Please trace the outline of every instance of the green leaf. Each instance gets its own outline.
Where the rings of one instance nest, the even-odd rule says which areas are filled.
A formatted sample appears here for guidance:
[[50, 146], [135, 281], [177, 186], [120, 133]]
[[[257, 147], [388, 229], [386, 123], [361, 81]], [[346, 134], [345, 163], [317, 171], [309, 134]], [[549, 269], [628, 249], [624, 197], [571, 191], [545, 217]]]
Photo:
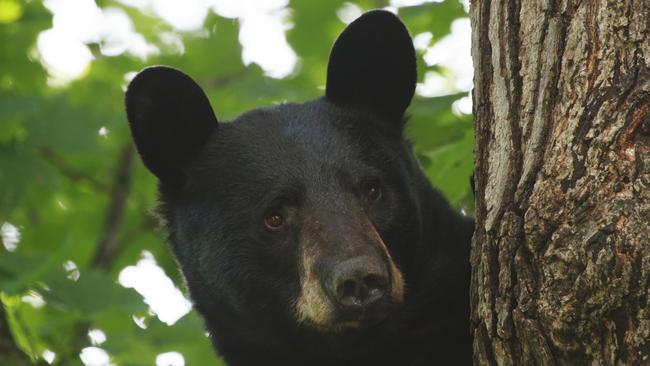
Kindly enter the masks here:
[[85, 317], [92, 318], [105, 311], [117, 309], [128, 314], [144, 311], [146, 307], [137, 293], [130, 289], [126, 289], [117, 284], [115, 279], [100, 270], [82, 270], [77, 281], [68, 278], [66, 271], [57, 269], [49, 273], [45, 283], [50, 290], [43, 293], [44, 297], [49, 304], [63, 311], [76, 312]]
[[413, 36], [425, 32], [431, 32], [433, 37], [432, 42], [436, 42], [451, 32], [451, 23], [456, 19], [468, 16], [459, 0], [446, 0], [441, 2], [429, 2], [419, 5], [399, 8], [398, 14], [407, 25]]
[[472, 149], [474, 141], [472, 132], [467, 132], [462, 139], [452, 143], [447, 144], [433, 150], [423, 152], [422, 154], [428, 159], [428, 163], [425, 169], [425, 173], [435, 187], [436, 187], [453, 203], [457, 205], [460, 200], [465, 197], [470, 189], [469, 182], [469, 178], [473, 171], [473, 158]]
[[12, 0], [0, 0], [0, 24], [5, 24], [14, 22], [20, 18], [22, 14], [23, 10], [21, 5], [18, 1]]
[[40, 353], [44, 348], [41, 343], [30, 331], [31, 330], [21, 317], [20, 310], [23, 305], [19, 296], [10, 296], [0, 291], [0, 305], [4, 306], [5, 313], [10, 330], [16, 345], [34, 361], [38, 359]]

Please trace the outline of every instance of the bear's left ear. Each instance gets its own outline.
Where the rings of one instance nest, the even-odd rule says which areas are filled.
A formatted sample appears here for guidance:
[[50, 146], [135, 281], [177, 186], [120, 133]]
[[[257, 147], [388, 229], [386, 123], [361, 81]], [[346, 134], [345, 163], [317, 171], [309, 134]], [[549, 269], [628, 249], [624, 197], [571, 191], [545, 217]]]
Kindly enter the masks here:
[[326, 98], [336, 104], [370, 109], [390, 119], [401, 120], [414, 94], [417, 78], [415, 50], [409, 32], [403, 23], [391, 11], [375, 10], [364, 14], [347, 26], [335, 42], [330, 55], [327, 73]]

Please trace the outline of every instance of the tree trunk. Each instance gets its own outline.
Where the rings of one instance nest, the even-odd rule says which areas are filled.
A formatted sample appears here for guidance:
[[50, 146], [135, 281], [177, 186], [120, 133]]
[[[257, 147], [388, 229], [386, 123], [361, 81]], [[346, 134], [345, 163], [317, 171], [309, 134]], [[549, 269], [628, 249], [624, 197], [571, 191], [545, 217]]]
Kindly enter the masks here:
[[471, 9], [473, 54], [475, 71], [474, 103], [476, 142], [476, 228], [471, 258], [472, 266], [471, 299], [475, 365], [650, 365], [650, 0], [474, 0]]

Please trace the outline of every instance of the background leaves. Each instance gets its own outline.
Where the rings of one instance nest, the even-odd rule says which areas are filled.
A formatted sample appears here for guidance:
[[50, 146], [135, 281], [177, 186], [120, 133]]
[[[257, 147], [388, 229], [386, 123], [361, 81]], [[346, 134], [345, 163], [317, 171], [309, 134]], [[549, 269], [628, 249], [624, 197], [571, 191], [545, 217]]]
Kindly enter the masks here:
[[[101, 53], [102, 42], [87, 42], [94, 59], [83, 76], [63, 86], [54, 86], [35, 49], [39, 33], [52, 26], [52, 13], [38, 1], [0, 0], [0, 222], [3, 232], [0, 259], [0, 365], [44, 364], [81, 365], [80, 350], [93, 345], [87, 334], [89, 329], [101, 329], [107, 339], [101, 345], [115, 365], [154, 365], [160, 352], [181, 352], [187, 365], [218, 365], [199, 317], [193, 311], [172, 325], [159, 321], [135, 290], [122, 287], [116, 280], [124, 267], [136, 264], [146, 250], [179, 288], [183, 288], [181, 278], [153, 218], [148, 212], [155, 202], [155, 181], [134, 156], [123, 111], [123, 90], [129, 74], [151, 64], [167, 64], [188, 72], [204, 87], [221, 120], [229, 120], [250, 108], [286, 101], [305, 101], [322, 95], [327, 59], [331, 45], [345, 25], [336, 14], [344, 6], [365, 10], [390, 5], [383, 0], [338, 1], [291, 0], [288, 7], [291, 26], [285, 37], [300, 59], [293, 73], [282, 79], [269, 78], [259, 65], [242, 63], [242, 47], [238, 39], [241, 22], [209, 12], [200, 32], [180, 32], [153, 14], [110, 0], [96, 2], [102, 9], [119, 8], [127, 14], [142, 37], [161, 51], [144, 60], [124, 52], [112, 58]], [[473, 199], [469, 189], [473, 140], [470, 116], [452, 112], [451, 104], [468, 94], [464, 92], [436, 97], [418, 96], [409, 110], [410, 120], [407, 133], [428, 177], [450, 200], [456, 208], [471, 212]], [[458, 0], [446, 0], [399, 8], [398, 12], [415, 35], [430, 31], [430, 46], [447, 35], [454, 19], [467, 16]], [[160, 37], [169, 32], [182, 42], [184, 54]], [[440, 66], [425, 64], [420, 51], [420, 81], [427, 71], [438, 70]], [[20, 233], [16, 249], [9, 251], [12, 226]]]

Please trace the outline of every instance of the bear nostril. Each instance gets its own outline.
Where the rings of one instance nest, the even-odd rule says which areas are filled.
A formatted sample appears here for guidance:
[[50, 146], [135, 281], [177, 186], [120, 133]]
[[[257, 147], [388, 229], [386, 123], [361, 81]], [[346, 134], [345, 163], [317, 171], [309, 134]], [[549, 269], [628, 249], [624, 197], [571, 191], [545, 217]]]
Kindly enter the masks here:
[[377, 275], [369, 274], [371, 275], [367, 275], [364, 279], [365, 286], [369, 289], [370, 292], [378, 290], [382, 291], [385, 290], [386, 286], [386, 280], [384, 277]]
[[387, 288], [387, 279], [381, 275], [370, 274], [364, 277], [364, 284], [367, 292], [365, 302], [371, 304], [375, 302], [384, 296], [386, 292]]
[[336, 280], [335, 295], [337, 302], [344, 307], [366, 307], [371, 305], [384, 296], [386, 291], [387, 283], [386, 279], [382, 276], [374, 274], [362, 274], [352, 272], [345, 276], [341, 276]]
[[344, 297], [352, 296], [356, 296], [357, 292], [357, 283], [353, 280], [347, 280], [343, 282], [342, 287], [339, 292], [340, 292], [339, 296]]

